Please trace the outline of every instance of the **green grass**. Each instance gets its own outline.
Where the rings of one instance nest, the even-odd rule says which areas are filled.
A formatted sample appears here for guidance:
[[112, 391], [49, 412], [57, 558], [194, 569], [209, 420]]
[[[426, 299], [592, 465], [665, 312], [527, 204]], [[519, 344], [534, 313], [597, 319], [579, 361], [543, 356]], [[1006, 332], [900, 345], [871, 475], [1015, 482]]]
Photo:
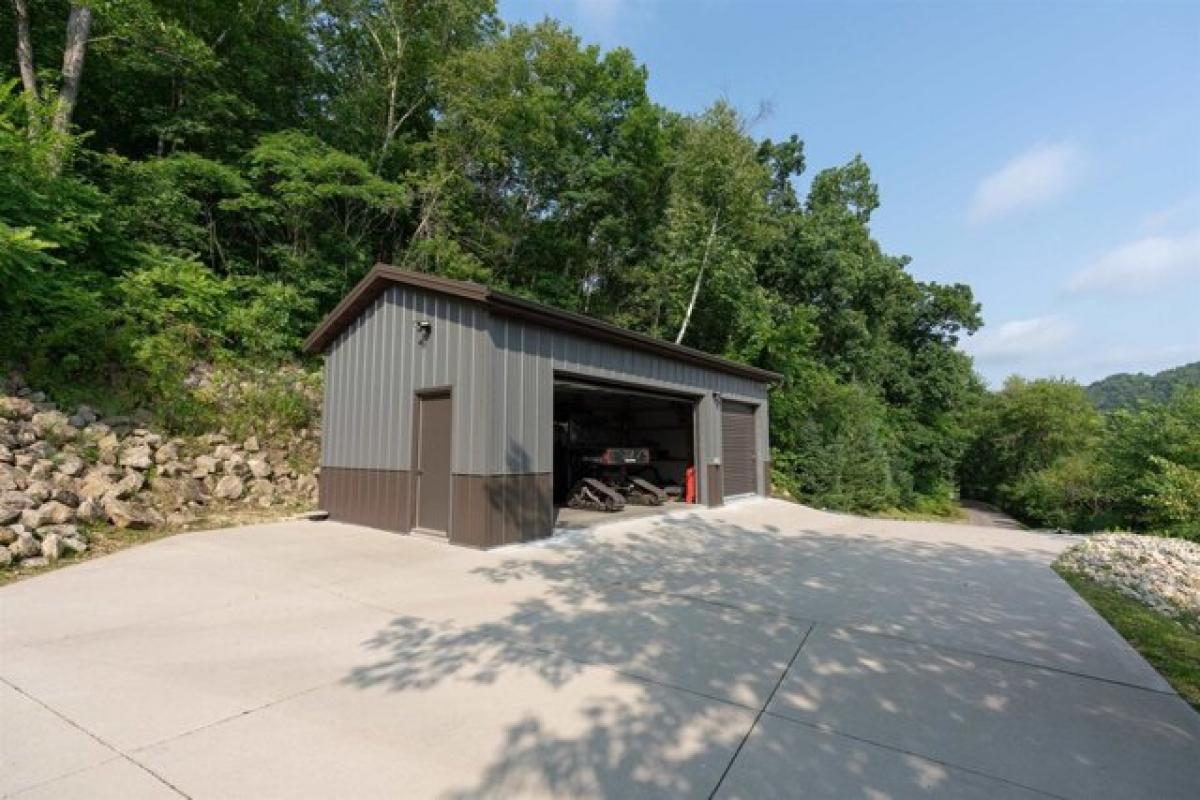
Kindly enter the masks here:
[[1200, 712], [1200, 634], [1188, 629], [1180, 622], [1158, 613], [1112, 588], [1097, 583], [1077, 573], [1056, 567], [1059, 574], [1165, 678], [1187, 702]]
[[887, 508], [879, 511], [868, 512], [867, 515], [875, 518], [892, 519], [907, 521], [952, 522], [962, 522], [968, 520], [968, 515], [959, 508], [951, 508], [934, 510], [922, 509], [894, 508]]

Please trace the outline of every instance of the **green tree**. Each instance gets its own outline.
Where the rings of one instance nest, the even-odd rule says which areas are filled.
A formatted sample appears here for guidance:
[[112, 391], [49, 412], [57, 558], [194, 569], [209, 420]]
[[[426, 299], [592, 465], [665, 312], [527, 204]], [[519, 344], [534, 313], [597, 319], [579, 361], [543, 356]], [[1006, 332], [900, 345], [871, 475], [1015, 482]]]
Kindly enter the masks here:
[[493, 0], [323, 0], [313, 21], [313, 37], [316, 42], [323, 121], [317, 122], [317, 132], [333, 145], [366, 160], [376, 172], [396, 178], [417, 167], [435, 122], [440, 97], [434, 78], [443, 63], [465, 50], [492, 39], [499, 29]]
[[[662, 149], [659, 113], [645, 94], [645, 71], [621, 48], [602, 54], [597, 47], [583, 47], [574, 35], [549, 20], [534, 26], [514, 26], [507, 34], [452, 59], [439, 70], [436, 84], [441, 113], [431, 139], [436, 164], [419, 180], [420, 210], [414, 233], [415, 241], [402, 260], [409, 266], [485, 279], [559, 306], [607, 315], [615, 304], [623, 271], [647, 257], [658, 212]], [[451, 264], [437, 260], [449, 254], [456, 258]]]

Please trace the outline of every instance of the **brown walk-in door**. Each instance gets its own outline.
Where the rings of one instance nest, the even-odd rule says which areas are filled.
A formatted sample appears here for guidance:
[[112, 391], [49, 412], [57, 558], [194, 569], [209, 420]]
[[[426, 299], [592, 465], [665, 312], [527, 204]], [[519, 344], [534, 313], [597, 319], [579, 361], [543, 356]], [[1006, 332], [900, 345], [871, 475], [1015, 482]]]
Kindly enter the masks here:
[[449, 527], [451, 476], [451, 399], [448, 393], [418, 396], [417, 427], [416, 479], [417, 483], [416, 526], [425, 530], [446, 533]]
[[748, 404], [725, 401], [722, 405], [722, 451], [723, 497], [757, 492], [754, 407]]

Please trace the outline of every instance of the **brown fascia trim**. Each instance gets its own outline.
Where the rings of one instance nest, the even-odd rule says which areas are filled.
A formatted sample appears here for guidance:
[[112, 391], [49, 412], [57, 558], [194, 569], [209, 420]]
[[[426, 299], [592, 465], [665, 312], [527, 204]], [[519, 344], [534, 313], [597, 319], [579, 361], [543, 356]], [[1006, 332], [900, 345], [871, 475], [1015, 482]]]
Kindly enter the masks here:
[[495, 313], [522, 319], [548, 327], [609, 342], [766, 383], [776, 383], [783, 377], [777, 373], [744, 364], [636, 332], [581, 314], [557, 309], [490, 289], [480, 284], [409, 271], [378, 263], [326, 317], [304, 342], [304, 352], [310, 354], [323, 352], [338, 334], [343, 330], [390, 285], [399, 284], [457, 297], [482, 304]]

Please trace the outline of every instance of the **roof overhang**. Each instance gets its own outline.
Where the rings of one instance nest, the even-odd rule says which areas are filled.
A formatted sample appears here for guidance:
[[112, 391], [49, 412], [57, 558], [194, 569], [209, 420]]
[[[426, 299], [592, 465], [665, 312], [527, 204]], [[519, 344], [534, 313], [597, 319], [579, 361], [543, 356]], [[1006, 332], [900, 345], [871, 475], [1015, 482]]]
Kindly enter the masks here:
[[390, 286], [400, 285], [460, 298], [483, 305], [495, 314], [518, 318], [550, 328], [635, 349], [764, 383], [774, 383], [782, 378], [779, 374], [639, 333], [584, 315], [554, 308], [490, 289], [484, 285], [400, 269], [389, 265], [377, 264], [325, 318], [304, 342], [303, 349], [308, 354], [323, 352], [338, 335]]

